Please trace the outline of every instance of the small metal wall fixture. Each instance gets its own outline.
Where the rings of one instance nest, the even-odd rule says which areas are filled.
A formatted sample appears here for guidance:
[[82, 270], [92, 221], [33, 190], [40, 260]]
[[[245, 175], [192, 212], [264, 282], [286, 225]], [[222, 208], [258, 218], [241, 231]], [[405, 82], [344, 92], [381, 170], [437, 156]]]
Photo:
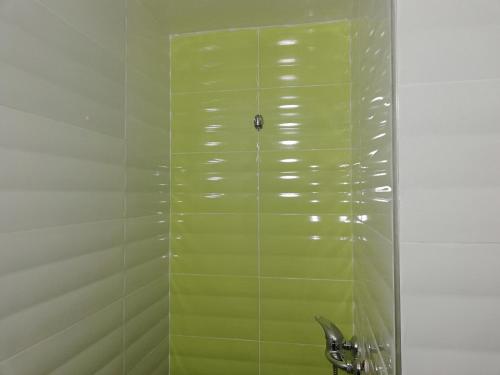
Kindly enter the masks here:
[[[326, 343], [325, 354], [326, 358], [333, 365], [333, 374], [337, 374], [339, 369], [349, 374], [361, 375], [366, 372], [366, 365], [365, 361], [358, 358], [359, 354], [358, 345], [355, 337], [348, 341], [344, 337], [339, 328], [333, 323], [327, 319], [321, 316], [316, 316], [315, 319], [320, 324], [324, 331]], [[346, 354], [349, 354], [352, 359], [351, 361], [346, 360]]]
[[257, 131], [259, 131], [263, 129], [264, 123], [264, 119], [262, 115], [260, 114], [256, 114], [254, 118], [254, 126]]

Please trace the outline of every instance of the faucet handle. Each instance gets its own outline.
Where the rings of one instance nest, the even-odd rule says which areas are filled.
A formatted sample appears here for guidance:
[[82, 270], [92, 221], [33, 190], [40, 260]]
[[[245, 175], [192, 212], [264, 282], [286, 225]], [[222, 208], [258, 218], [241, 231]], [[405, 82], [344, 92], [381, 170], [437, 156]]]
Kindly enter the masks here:
[[329, 320], [321, 316], [315, 316], [315, 320], [320, 324], [324, 331], [326, 341], [329, 349], [334, 351], [338, 351], [342, 349], [345, 342], [344, 336], [338, 327], [333, 323]]
[[[367, 371], [365, 361], [357, 359], [358, 345], [354, 336], [350, 341], [345, 341], [343, 334], [337, 326], [327, 319], [321, 316], [315, 316], [315, 320], [320, 324], [324, 331], [326, 342], [325, 355], [328, 361], [332, 364], [335, 371], [340, 369], [349, 374], [361, 375], [362, 373]], [[353, 354], [353, 362], [346, 361], [343, 353], [347, 350]]]

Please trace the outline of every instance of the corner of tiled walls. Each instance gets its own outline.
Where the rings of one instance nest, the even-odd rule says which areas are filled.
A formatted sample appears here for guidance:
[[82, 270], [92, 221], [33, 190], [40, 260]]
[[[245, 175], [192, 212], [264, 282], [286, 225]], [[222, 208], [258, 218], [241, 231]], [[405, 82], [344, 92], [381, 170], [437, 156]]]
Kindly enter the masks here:
[[138, 375], [151, 374], [167, 374], [169, 365], [168, 331], [169, 327], [169, 289], [168, 260], [170, 213], [170, 132], [169, 128], [170, 72], [169, 40], [165, 25], [163, 4], [147, 0], [127, 0], [127, 96], [126, 153], [127, 167], [126, 196], [125, 299], [125, 373]]
[[498, 321], [500, 314], [500, 206], [499, 191], [500, 129], [498, 116], [500, 101], [500, 2], [493, 0], [467, 1], [405, 0], [397, 2], [397, 32], [399, 167], [400, 182], [402, 355], [403, 373], [409, 375], [432, 373], [493, 375], [500, 373], [497, 364], [500, 359], [500, 332]]
[[113, 1], [7, 0], [0, 4], [0, 280], [0, 371], [1, 375], [78, 374], [164, 374], [168, 365], [167, 325], [164, 317], [167, 312], [168, 279], [165, 256], [168, 250], [168, 208], [164, 205], [168, 163], [168, 93], [156, 82], [162, 78], [168, 88], [168, 57], [160, 52], [167, 50], [155, 24], [139, 1], [128, 0], [129, 18], [126, 0]]
[[354, 315], [355, 333], [360, 340], [366, 357], [372, 365], [372, 370], [377, 369], [377, 374], [393, 374], [395, 370], [395, 297], [394, 266], [393, 199], [394, 178], [393, 174], [392, 101], [391, 1], [356, 1], [354, 6], [352, 62], [353, 66], [353, 93], [352, 97], [353, 131], [353, 169], [354, 253]]
[[[173, 375], [228, 373], [243, 375], [286, 375], [295, 374], [322, 375], [332, 370], [324, 357], [324, 335], [313, 319], [315, 314], [323, 314], [338, 323], [347, 335], [352, 334], [352, 265], [350, 112], [350, 22], [344, 21], [330, 24], [263, 28], [181, 35], [173, 38], [173, 106], [172, 186], [171, 369]], [[253, 116], [259, 111], [265, 116], [264, 130], [259, 133], [252, 127]]]

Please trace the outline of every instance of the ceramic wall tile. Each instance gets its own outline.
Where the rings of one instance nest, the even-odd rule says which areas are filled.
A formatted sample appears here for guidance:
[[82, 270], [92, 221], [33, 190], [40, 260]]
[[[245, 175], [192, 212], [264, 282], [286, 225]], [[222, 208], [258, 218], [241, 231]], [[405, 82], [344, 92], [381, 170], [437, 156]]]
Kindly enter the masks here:
[[[350, 184], [351, 178], [350, 150], [326, 150], [324, 151], [304, 151], [263, 152], [261, 156], [260, 171], [260, 183], [261, 211], [267, 213], [308, 214], [322, 214], [326, 213], [349, 214], [351, 209], [351, 188]], [[345, 221], [350, 220], [346, 216]]]
[[321, 335], [321, 328], [314, 319], [315, 315], [328, 315], [340, 328], [347, 338], [352, 332], [352, 284], [349, 280], [344, 282], [325, 280], [290, 279], [280, 279], [264, 278], [261, 282], [261, 291], [262, 295], [261, 306], [261, 322], [262, 340], [273, 342], [282, 342], [320, 345], [324, 344], [324, 335]]
[[[217, 374], [226, 375], [238, 374], [245, 375], [257, 375], [259, 372], [259, 345], [256, 341], [230, 340], [208, 338], [177, 336], [172, 336], [171, 362], [172, 360], [171, 369], [172, 373], [182, 375], [194, 375], [192, 374], [205, 375]], [[199, 350], [200, 345], [205, 350]]]
[[[444, 82], [437, 85], [406, 85], [399, 88], [399, 117], [401, 122], [406, 125], [399, 130], [401, 137], [412, 136], [427, 136], [432, 137], [437, 136], [448, 137], [452, 131], [454, 136], [473, 136], [498, 137], [498, 129], [496, 125], [497, 113], [493, 109], [497, 103], [497, 99], [500, 95], [500, 80], [480, 80], [478, 81]], [[419, 111], [413, 110], [415, 103], [418, 103]], [[402, 153], [406, 150], [401, 148]]]
[[[105, 366], [121, 352], [121, 340], [109, 340], [110, 336], [115, 337], [121, 337], [121, 327], [122, 305], [121, 301], [117, 301], [96, 313], [88, 316], [65, 330], [53, 335], [44, 341], [42, 345], [35, 345], [11, 357], [0, 363], [0, 369], [2, 373], [10, 375], [19, 374], [35, 375], [41, 372], [56, 372], [60, 366], [69, 366], [75, 361], [79, 361], [79, 355], [92, 346], [96, 349], [99, 354], [92, 357], [93, 361], [87, 361], [86, 366], [88, 371], [93, 372]], [[62, 346], [66, 350], [61, 350]]]
[[344, 221], [337, 215], [328, 214], [322, 215], [295, 215], [273, 214], [261, 214], [260, 229], [261, 272], [262, 276], [278, 277], [349, 280], [352, 276], [352, 225]]
[[257, 209], [256, 189], [257, 185], [257, 168], [255, 152], [238, 152], [234, 153], [194, 153], [173, 155], [172, 160], [173, 165], [172, 172], [172, 208], [174, 213], [255, 213]]
[[291, 344], [283, 343], [272, 343], [266, 342], [262, 344], [261, 353], [262, 363], [261, 374], [266, 375], [300, 375], [306, 373], [312, 375], [321, 375], [331, 371], [331, 366], [325, 359], [320, 346]]
[[261, 147], [263, 151], [278, 150], [300, 150], [340, 148], [347, 149], [351, 147], [350, 140], [350, 85], [345, 84], [332, 86], [289, 88], [265, 89], [260, 91], [261, 112], [265, 115], [265, 132], [262, 132], [261, 141]]
[[[255, 151], [257, 143], [257, 133], [252, 131], [254, 114], [257, 114], [257, 90], [247, 90], [236, 92], [223, 92], [216, 95], [210, 92], [204, 93], [176, 94], [173, 98], [173, 130], [178, 139], [173, 144], [173, 153], [200, 152], [206, 152]], [[241, 135], [247, 133], [245, 137]]]
[[158, 344], [151, 352], [145, 354], [134, 366], [129, 372], [132, 375], [150, 374], [155, 375], [168, 374], [169, 368], [169, 361], [168, 354], [166, 355], [164, 354], [169, 352], [169, 337], [163, 337], [163, 341]]
[[173, 275], [172, 280], [172, 301], [171, 308], [172, 324], [171, 331], [175, 335], [232, 338], [258, 340], [259, 324], [258, 302], [259, 288], [257, 278], [229, 276], [207, 276]]
[[[214, 32], [180, 36], [173, 38], [172, 50], [174, 63], [172, 74], [172, 89], [174, 93], [196, 91], [225, 90], [250, 89], [257, 87], [257, 68], [258, 42], [256, 30], [239, 30], [231, 31]], [[175, 64], [176, 60], [183, 63]]]
[[237, 214], [177, 214], [172, 217], [172, 269], [174, 273], [257, 276], [258, 269], [257, 262], [258, 258], [257, 247], [257, 214]]
[[289, 27], [283, 27], [263, 29], [260, 32], [260, 45], [261, 49], [260, 66], [260, 83], [262, 88], [313, 85], [318, 85], [350, 82], [350, 65], [349, 61], [350, 41], [350, 24], [347, 20], [331, 24], [304, 25]]

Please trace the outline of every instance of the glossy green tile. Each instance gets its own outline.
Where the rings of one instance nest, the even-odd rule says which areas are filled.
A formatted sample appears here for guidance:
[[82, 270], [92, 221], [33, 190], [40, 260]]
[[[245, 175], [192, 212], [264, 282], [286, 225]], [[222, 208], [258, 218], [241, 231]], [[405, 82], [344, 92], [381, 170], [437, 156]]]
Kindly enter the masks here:
[[331, 366], [324, 356], [324, 346], [303, 345], [280, 343], [263, 342], [261, 345], [261, 375], [323, 375], [330, 374], [332, 370]]
[[211, 32], [201, 34], [181, 35], [172, 39], [172, 88], [174, 93], [190, 91], [225, 90], [248, 89], [257, 88], [257, 64], [258, 48], [257, 29], [253, 30], [246, 30]]
[[328, 24], [306, 25], [263, 29], [260, 34], [261, 57], [260, 62], [260, 78], [262, 88], [304, 85], [314, 85], [350, 82], [350, 24], [347, 20]]
[[172, 272], [179, 273], [234, 275], [257, 276], [257, 213], [253, 214], [235, 214], [173, 215], [171, 248], [172, 256]]
[[352, 225], [343, 221], [338, 215], [294, 215], [262, 214], [260, 221], [261, 274], [264, 276], [283, 277], [311, 278], [345, 280], [352, 279]]
[[265, 213], [314, 214], [335, 213], [343, 215], [346, 222], [351, 211], [351, 150], [322, 150], [320, 151], [300, 151], [262, 152], [260, 156], [261, 160], [260, 169], [260, 185], [261, 211]]
[[172, 276], [171, 299], [171, 334], [194, 336], [229, 338], [258, 339], [258, 278], [244, 277], [206, 276], [183, 275], [175, 274]]
[[347, 338], [352, 334], [352, 282], [345, 282], [322, 280], [294, 279], [281, 279], [263, 278], [261, 282], [261, 338], [265, 341], [269, 341], [308, 344], [324, 345], [324, 336], [319, 325], [314, 321], [314, 316], [319, 314], [328, 317], [338, 325]]
[[[352, 331], [352, 216], [350, 41], [350, 24], [346, 21], [337, 23], [210, 33], [176, 37], [173, 42], [173, 118], [172, 199], [171, 354], [173, 375], [275, 375], [319, 375], [332, 371], [323, 356], [324, 337], [313, 315], [323, 314], [337, 323], [348, 337]], [[265, 129], [258, 134], [252, 127], [253, 116], [257, 110], [257, 94], [260, 94], [260, 111], [265, 117]], [[262, 340], [259, 369], [259, 336]], [[260, 72], [257, 72], [257, 59], [260, 54]], [[256, 83], [260, 75], [260, 91]]]
[[171, 373], [177, 375], [258, 375], [259, 371], [259, 346], [257, 341], [223, 340], [210, 338], [171, 336]]
[[270, 150], [300, 150], [334, 148], [351, 148], [350, 125], [350, 85], [332, 85], [334, 86], [267, 89], [261, 90], [261, 111], [265, 119], [265, 129], [261, 134], [261, 149], [265, 151]]
[[172, 160], [173, 165], [172, 174], [172, 208], [174, 213], [257, 213], [257, 205], [256, 190], [257, 184], [257, 173], [256, 152], [238, 152], [234, 153], [197, 153], [173, 155]]
[[253, 117], [257, 110], [257, 90], [251, 90], [242, 91], [178, 94], [173, 96], [173, 121], [172, 125], [173, 153], [186, 152], [255, 151], [257, 146], [257, 133], [253, 126]]

